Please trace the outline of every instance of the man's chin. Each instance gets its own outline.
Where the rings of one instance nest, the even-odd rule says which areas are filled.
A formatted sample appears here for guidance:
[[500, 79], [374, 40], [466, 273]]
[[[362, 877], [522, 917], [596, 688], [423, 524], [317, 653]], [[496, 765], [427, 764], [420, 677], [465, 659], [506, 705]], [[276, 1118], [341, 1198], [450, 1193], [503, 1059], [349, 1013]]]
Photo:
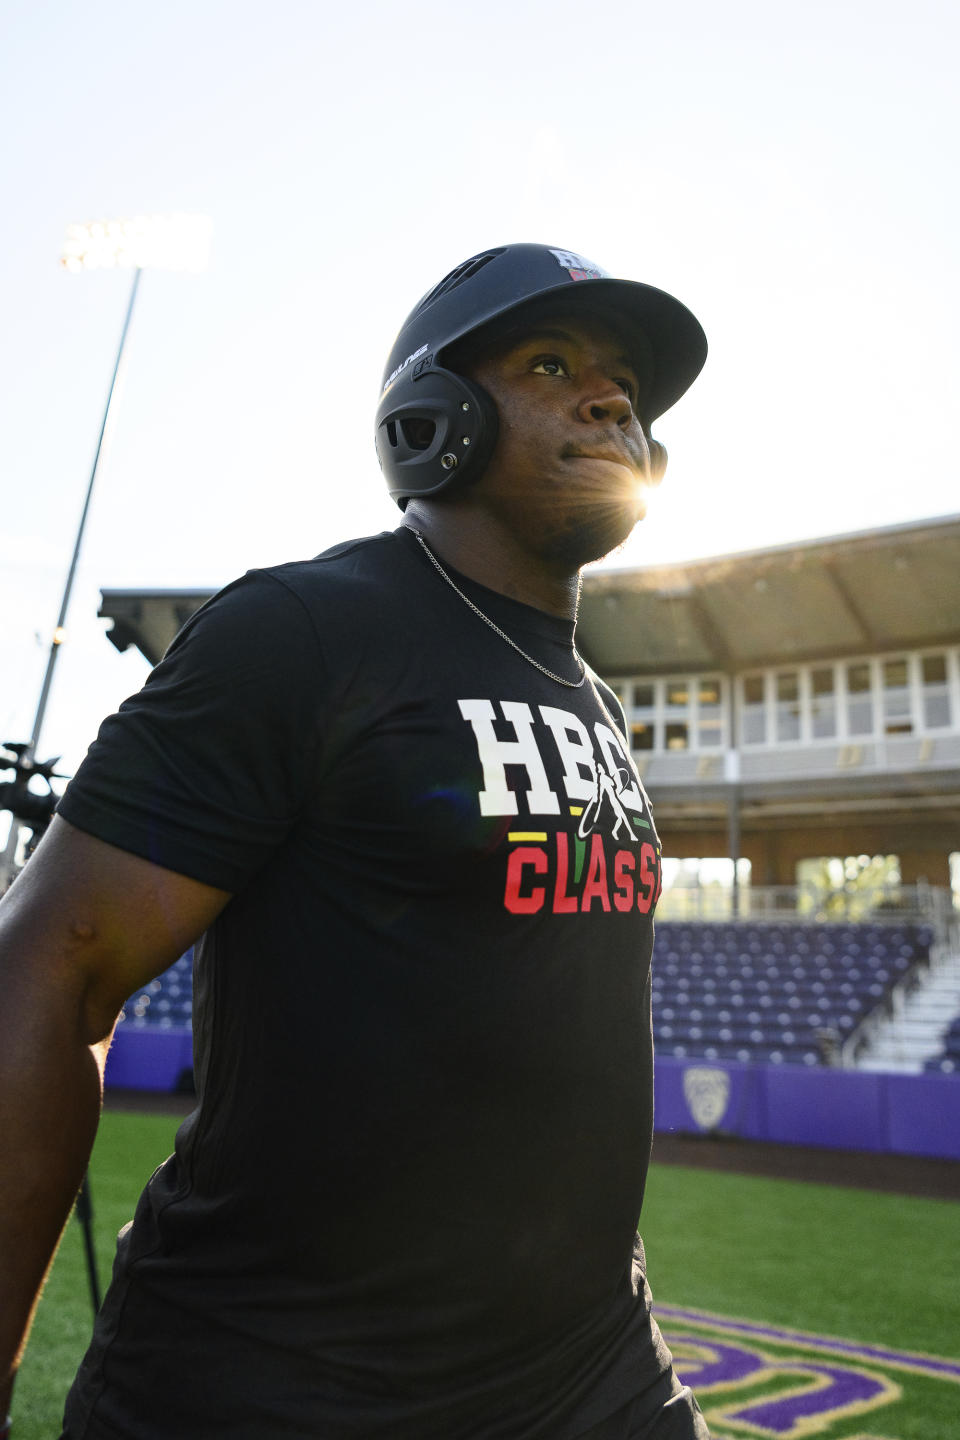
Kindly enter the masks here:
[[549, 542], [550, 557], [557, 563], [577, 569], [603, 558], [624, 544], [646, 512], [645, 499], [641, 496], [634, 498], [629, 506], [606, 509], [588, 521], [582, 517], [566, 530], [555, 534]]

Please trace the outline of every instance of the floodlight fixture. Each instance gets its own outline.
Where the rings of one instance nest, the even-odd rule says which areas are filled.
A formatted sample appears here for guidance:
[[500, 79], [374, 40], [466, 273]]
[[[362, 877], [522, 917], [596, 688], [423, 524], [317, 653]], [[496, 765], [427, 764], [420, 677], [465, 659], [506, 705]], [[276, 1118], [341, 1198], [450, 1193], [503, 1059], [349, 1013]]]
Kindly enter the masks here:
[[178, 271], [199, 271], [207, 268], [212, 238], [212, 219], [204, 215], [173, 213], [114, 220], [68, 224], [59, 262], [67, 271], [76, 272], [86, 269], [158, 269]]

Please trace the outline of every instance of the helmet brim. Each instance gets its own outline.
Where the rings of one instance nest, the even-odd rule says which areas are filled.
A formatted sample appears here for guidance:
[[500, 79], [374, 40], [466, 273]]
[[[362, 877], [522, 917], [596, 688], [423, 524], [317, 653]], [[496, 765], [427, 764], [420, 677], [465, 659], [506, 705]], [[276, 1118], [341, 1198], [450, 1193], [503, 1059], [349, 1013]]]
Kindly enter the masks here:
[[484, 346], [502, 335], [519, 331], [548, 314], [552, 319], [561, 314], [600, 320], [619, 333], [641, 372], [652, 365], [652, 374], [643, 409], [643, 420], [649, 425], [671, 407], [693, 383], [703, 367], [707, 354], [707, 340], [701, 325], [692, 312], [672, 295], [643, 283], [605, 277], [560, 282], [507, 307], [498, 306], [490, 316], [476, 315], [448, 336], [438, 360], [448, 356], [452, 347], [473, 344]]

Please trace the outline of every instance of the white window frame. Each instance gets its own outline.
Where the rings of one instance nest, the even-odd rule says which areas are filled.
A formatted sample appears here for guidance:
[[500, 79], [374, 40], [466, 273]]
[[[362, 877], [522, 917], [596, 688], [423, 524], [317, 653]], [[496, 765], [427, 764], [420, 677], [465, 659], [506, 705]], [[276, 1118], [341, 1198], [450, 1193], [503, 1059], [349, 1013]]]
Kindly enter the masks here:
[[[654, 726], [654, 748], [634, 753], [647, 760], [656, 755], [689, 754], [720, 755], [734, 743], [730, 733], [729, 684], [734, 685], [736, 746], [747, 753], [800, 747], [823, 748], [929, 736], [935, 738], [960, 732], [960, 646], [934, 646], [795, 663], [785, 660], [775, 665], [746, 668], [732, 677], [718, 671], [619, 677], [615, 683], [623, 696], [628, 726], [641, 719]], [[888, 662], [907, 661], [907, 687], [911, 730], [901, 736], [886, 734], [884, 667]], [[925, 692], [922, 659], [932, 656], [946, 657], [946, 693], [951, 710], [948, 726], [927, 726], [925, 718]], [[777, 739], [777, 707], [776, 678], [781, 672], [798, 674], [799, 736], [794, 740]], [[831, 670], [834, 682], [833, 701], [836, 723], [833, 736], [813, 736], [813, 674], [815, 670]], [[700, 744], [700, 685], [712, 681], [719, 687], [721, 721], [718, 745]], [[745, 696], [746, 681], [757, 675], [763, 680], [763, 739], [744, 740]], [[848, 722], [851, 699], [865, 700], [870, 695], [873, 728], [863, 733], [852, 733]], [[684, 751], [669, 751], [666, 745], [666, 725], [672, 722], [686, 723], [688, 744]], [[848, 668], [865, 665], [870, 678], [870, 690], [852, 698], [848, 685]], [[632, 705], [634, 685], [652, 686], [654, 706], [640, 710]], [[683, 685], [689, 697], [685, 706], [666, 706], [667, 687]]]

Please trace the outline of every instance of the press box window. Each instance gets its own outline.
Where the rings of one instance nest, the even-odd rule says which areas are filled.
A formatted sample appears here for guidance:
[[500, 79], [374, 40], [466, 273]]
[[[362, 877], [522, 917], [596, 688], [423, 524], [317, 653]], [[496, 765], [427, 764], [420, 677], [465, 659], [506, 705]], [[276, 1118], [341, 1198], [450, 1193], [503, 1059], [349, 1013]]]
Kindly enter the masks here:
[[743, 685], [743, 703], [741, 720], [742, 740], [743, 744], [763, 744], [766, 740], [765, 680], [762, 674], [744, 676]]
[[689, 742], [688, 735], [688, 725], [684, 722], [668, 722], [665, 727], [666, 741], [666, 750], [671, 751], [679, 751], [688, 749]]
[[797, 672], [781, 672], [776, 675], [776, 733], [778, 741], [797, 741], [800, 737], [799, 677]]
[[883, 668], [883, 708], [884, 732], [889, 735], [912, 733], [911, 700], [907, 658], [884, 661]]
[[834, 672], [832, 667], [814, 668], [811, 673], [811, 708], [812, 734], [814, 738], [833, 738], [837, 732], [837, 721]]
[[850, 736], [871, 734], [873, 730], [873, 699], [871, 691], [871, 678], [869, 663], [857, 663], [846, 666], [847, 712], [847, 732]]
[[944, 654], [924, 655], [921, 660], [922, 678], [923, 717], [926, 728], [939, 728], [951, 725], [951, 710], [946, 658]]
[[690, 741], [690, 725], [689, 720], [691, 692], [687, 679], [674, 681], [667, 681], [665, 687], [665, 709], [666, 713], [665, 736], [665, 748], [669, 751], [688, 750]]
[[698, 706], [697, 710], [698, 742], [700, 748], [720, 748], [723, 742], [723, 723], [721, 698], [721, 684], [718, 678], [705, 677], [700, 679], [697, 692]]
[[631, 736], [631, 746], [634, 751], [643, 752], [652, 751], [655, 747], [655, 726], [651, 723], [637, 722], [632, 724], [630, 728]]
[[650, 752], [656, 748], [657, 728], [655, 718], [655, 682], [636, 682], [631, 687], [632, 712], [631, 717], [631, 745], [633, 750], [639, 752]]

